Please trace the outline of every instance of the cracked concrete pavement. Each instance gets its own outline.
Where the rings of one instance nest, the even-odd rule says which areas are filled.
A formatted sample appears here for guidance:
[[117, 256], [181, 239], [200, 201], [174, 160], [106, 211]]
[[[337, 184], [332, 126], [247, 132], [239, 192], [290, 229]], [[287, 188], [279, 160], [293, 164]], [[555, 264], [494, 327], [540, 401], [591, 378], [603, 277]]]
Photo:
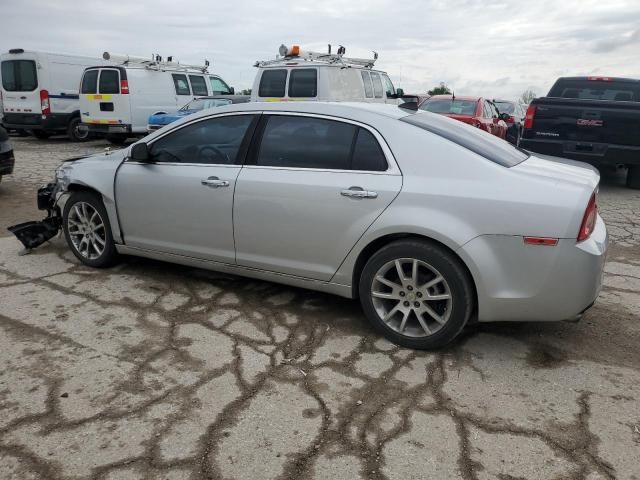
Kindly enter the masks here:
[[470, 327], [456, 344], [440, 352], [419, 352], [398, 348], [371, 333], [356, 302], [273, 284], [130, 257], [110, 270], [93, 270], [80, 265], [59, 238], [26, 256], [17, 256], [21, 246], [5, 232], [8, 225], [41, 217], [35, 208], [35, 189], [50, 179], [54, 168], [62, 158], [106, 147], [100, 140], [78, 145], [55, 139], [43, 142], [30, 138], [15, 138], [16, 173], [0, 182], [0, 479], [339, 479], [640, 479], [640, 192], [623, 188], [618, 173], [604, 179], [599, 203], [613, 241], [606, 269], [604, 289], [596, 304], [580, 323], [505, 323]]

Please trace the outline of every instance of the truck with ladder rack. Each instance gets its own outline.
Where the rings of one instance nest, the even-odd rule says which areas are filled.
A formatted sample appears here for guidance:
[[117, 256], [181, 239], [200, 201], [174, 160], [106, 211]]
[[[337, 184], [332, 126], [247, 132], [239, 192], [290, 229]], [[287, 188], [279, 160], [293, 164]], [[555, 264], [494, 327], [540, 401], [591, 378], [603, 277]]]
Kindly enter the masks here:
[[80, 106], [82, 122], [90, 132], [106, 135], [107, 140], [117, 145], [124, 144], [128, 138], [146, 136], [149, 116], [176, 111], [197, 97], [217, 95], [231, 95], [235, 92], [220, 76], [207, 72], [210, 65], [206, 60], [202, 66], [181, 64], [168, 57], [166, 61], [157, 55], [147, 58], [105, 52], [102, 57], [109, 64], [92, 66], [86, 69], [82, 77], [80, 92]]
[[395, 88], [387, 73], [373, 67], [379, 55], [375, 52], [372, 59], [345, 57], [346, 49], [341, 45], [334, 54], [329, 44], [327, 53], [322, 53], [302, 50], [297, 44], [290, 47], [281, 44], [278, 55], [275, 59], [256, 62], [254, 66], [258, 68], [251, 94], [251, 101], [264, 102], [307, 101], [390, 103], [395, 104], [402, 103], [403, 90]]

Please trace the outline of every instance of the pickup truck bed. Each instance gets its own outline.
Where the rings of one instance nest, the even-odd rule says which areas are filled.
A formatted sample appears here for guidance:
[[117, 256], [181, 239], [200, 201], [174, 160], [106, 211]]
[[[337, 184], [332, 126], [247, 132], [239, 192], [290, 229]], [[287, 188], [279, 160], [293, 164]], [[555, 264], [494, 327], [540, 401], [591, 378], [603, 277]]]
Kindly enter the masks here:
[[546, 97], [534, 99], [528, 108], [520, 147], [540, 153], [583, 161], [596, 166], [629, 166], [628, 183], [631, 187], [640, 188], [640, 81], [605, 77], [575, 77], [559, 79]]

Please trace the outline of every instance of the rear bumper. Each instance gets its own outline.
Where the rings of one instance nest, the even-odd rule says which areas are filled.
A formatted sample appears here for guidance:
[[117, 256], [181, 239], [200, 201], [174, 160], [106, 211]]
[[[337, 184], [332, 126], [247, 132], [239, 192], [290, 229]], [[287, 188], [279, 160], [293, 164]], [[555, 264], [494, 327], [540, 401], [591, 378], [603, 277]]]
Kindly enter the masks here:
[[115, 124], [93, 123], [83, 123], [83, 125], [88, 128], [89, 132], [93, 133], [102, 134], [131, 134], [132, 130], [131, 125], [127, 124]]
[[47, 115], [44, 119], [42, 114], [24, 113], [4, 113], [3, 123], [7, 128], [16, 129], [53, 131], [66, 131], [69, 122], [72, 116], [71, 114], [53, 114]]
[[458, 252], [469, 267], [476, 283], [478, 298], [478, 321], [549, 321], [574, 320], [593, 304], [601, 289], [603, 271], [608, 245], [608, 234], [603, 220], [598, 216], [595, 230], [588, 240], [578, 243], [573, 239], [561, 239], [556, 246], [525, 245], [521, 236], [485, 235], [476, 238], [462, 247]]
[[632, 146], [609, 144], [569, 141], [557, 140], [521, 138], [520, 147], [533, 152], [559, 157], [567, 158], [584, 162], [591, 164], [595, 166], [602, 165], [616, 166], [617, 165], [640, 165], [640, 146]]

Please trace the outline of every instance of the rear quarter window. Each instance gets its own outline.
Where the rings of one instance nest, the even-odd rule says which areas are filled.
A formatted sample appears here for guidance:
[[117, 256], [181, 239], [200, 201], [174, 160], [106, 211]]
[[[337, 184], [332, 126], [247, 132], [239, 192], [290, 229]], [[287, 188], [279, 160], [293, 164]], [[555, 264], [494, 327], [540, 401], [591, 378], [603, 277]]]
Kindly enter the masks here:
[[406, 116], [399, 120], [439, 136], [465, 148], [493, 162], [506, 167], [512, 167], [529, 158], [528, 153], [495, 136], [482, 131], [469, 125], [434, 114], [425, 112]]
[[263, 71], [261, 76], [258, 95], [261, 97], [285, 97], [285, 88], [287, 73], [287, 69], [268, 69]]

